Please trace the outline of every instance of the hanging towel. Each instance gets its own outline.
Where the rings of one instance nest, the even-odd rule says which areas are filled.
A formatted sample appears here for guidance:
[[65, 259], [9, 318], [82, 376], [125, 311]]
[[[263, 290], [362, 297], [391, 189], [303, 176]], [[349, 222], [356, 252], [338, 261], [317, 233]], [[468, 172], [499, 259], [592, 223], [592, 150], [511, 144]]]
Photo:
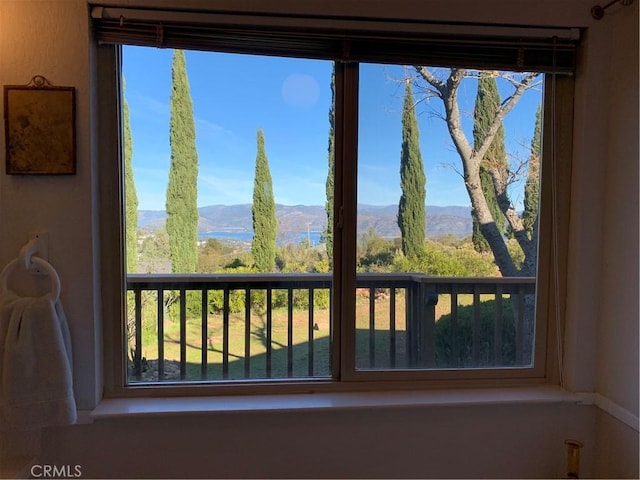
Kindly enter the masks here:
[[59, 300], [53, 301], [51, 296], [33, 297], [20, 297], [10, 290], [0, 293], [0, 430], [31, 431], [45, 426], [70, 424], [76, 421], [77, 415], [72, 382], [72, 355], [69, 331], [62, 305]]

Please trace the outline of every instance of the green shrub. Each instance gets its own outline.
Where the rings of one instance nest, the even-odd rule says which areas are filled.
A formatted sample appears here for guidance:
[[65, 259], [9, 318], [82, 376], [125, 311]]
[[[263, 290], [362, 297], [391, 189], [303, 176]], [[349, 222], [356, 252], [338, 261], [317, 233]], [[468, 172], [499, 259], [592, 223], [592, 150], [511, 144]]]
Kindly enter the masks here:
[[317, 309], [328, 309], [330, 306], [330, 293], [329, 289], [319, 289], [314, 291], [314, 307]]
[[477, 277], [496, 276], [497, 272], [492, 256], [478, 253], [473, 249], [472, 245], [466, 243], [461, 246], [444, 245], [430, 240], [425, 242], [424, 248], [420, 254], [413, 258], [398, 256], [394, 259], [392, 270], [399, 272], [418, 272], [434, 276], [467, 277]]
[[368, 272], [373, 271], [381, 272], [388, 271], [388, 268], [393, 262], [397, 249], [392, 240], [385, 239], [378, 234], [372, 226], [368, 231], [359, 237], [357, 247], [358, 267], [358, 271]]
[[[229, 293], [229, 303], [228, 307], [229, 313], [239, 313], [244, 311], [245, 307], [245, 290], [231, 290]], [[208, 293], [208, 301], [210, 313], [224, 313], [224, 292], [221, 290], [210, 290]]]
[[[454, 356], [451, 332], [451, 314], [444, 315], [436, 321], [436, 366], [443, 368], [454, 368], [488, 366], [494, 365], [495, 323], [495, 300], [489, 300], [480, 303], [480, 316], [478, 354], [478, 363], [474, 362], [473, 355], [473, 306], [459, 306], [457, 312], [457, 355]], [[503, 297], [502, 304], [502, 347], [495, 362], [496, 366], [509, 366], [515, 364], [515, 330], [511, 300]]]
[[[195, 317], [200, 318], [202, 314], [202, 296], [200, 291], [185, 291], [186, 313], [187, 318], [191, 318]], [[176, 291], [167, 292], [164, 301], [167, 306], [167, 310], [168, 318], [173, 321], [180, 319], [180, 305], [181, 303], [180, 292], [176, 290]]]

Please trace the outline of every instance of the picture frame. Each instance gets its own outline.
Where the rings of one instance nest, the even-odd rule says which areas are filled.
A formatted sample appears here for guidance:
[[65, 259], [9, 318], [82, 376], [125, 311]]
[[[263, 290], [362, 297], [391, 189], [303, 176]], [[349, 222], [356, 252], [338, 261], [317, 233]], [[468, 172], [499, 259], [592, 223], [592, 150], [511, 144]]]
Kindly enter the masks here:
[[43, 76], [35, 76], [28, 85], [4, 85], [4, 109], [6, 156], [6, 175], [68, 175], [76, 173], [75, 87], [54, 87]]

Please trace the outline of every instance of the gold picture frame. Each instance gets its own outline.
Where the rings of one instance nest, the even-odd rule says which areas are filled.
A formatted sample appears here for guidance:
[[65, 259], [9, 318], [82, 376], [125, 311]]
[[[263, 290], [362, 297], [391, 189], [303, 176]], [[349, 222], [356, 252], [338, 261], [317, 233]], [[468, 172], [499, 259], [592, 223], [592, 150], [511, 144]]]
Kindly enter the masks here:
[[76, 173], [75, 93], [75, 87], [54, 87], [43, 76], [35, 76], [27, 86], [9, 85], [4, 86], [4, 106], [6, 157], [6, 173], [10, 175], [67, 175]]

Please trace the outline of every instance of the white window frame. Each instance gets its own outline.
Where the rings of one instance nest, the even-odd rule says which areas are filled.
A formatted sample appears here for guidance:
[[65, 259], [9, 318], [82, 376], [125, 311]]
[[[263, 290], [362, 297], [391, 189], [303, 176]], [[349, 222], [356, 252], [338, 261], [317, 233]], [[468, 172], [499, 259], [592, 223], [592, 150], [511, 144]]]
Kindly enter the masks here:
[[[102, 316], [105, 320], [104, 330], [105, 392], [107, 396], [137, 395], [246, 393], [363, 390], [395, 388], [422, 388], [508, 386], [525, 384], [558, 383], [562, 357], [561, 346], [566, 278], [566, 258], [571, 162], [573, 92], [573, 77], [567, 76], [547, 75], [545, 96], [539, 245], [534, 356], [534, 365], [530, 368], [508, 368], [441, 370], [355, 370], [355, 298], [350, 292], [355, 292], [356, 190], [357, 137], [348, 134], [351, 125], [357, 125], [357, 94], [358, 72], [357, 63], [348, 61], [338, 62], [336, 69], [336, 100], [335, 219], [341, 214], [345, 227], [334, 239], [334, 307], [334, 332], [332, 358], [332, 379], [279, 379], [262, 382], [189, 384], [144, 384], [126, 385], [125, 306], [123, 219], [123, 172], [120, 107], [120, 49], [117, 45], [106, 44], [97, 46], [99, 179], [102, 298]], [[346, 97], [340, 93], [347, 90], [356, 94]]]

